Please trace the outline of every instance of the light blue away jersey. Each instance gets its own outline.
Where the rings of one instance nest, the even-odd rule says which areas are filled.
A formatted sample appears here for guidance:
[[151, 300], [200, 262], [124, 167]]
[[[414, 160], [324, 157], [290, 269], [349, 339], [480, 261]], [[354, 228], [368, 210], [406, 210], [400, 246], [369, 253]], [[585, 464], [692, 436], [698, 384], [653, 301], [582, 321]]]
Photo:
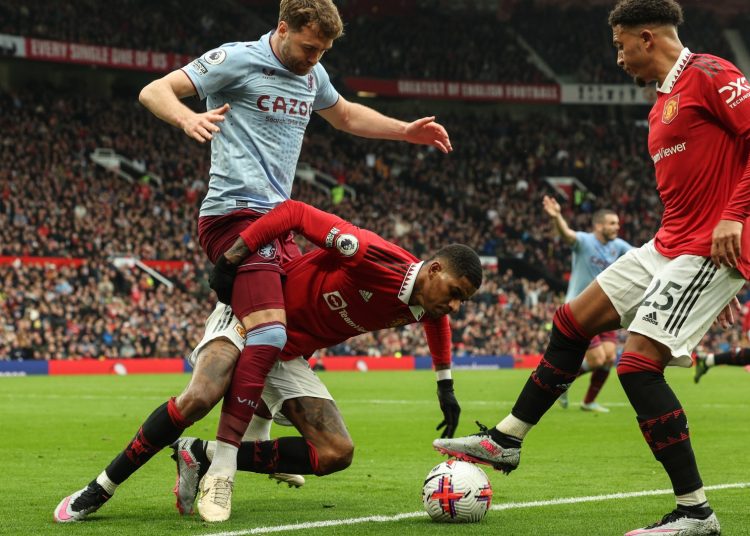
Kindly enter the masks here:
[[300, 76], [288, 71], [272, 51], [270, 44], [271, 32], [252, 42], [227, 43], [209, 52], [182, 68], [194, 85], [200, 98], [206, 100], [207, 109], [215, 109], [228, 102], [231, 108], [223, 122], [218, 124], [221, 131], [211, 142], [211, 165], [208, 192], [201, 205], [200, 216], [225, 214], [240, 208], [250, 208], [264, 212], [289, 198], [305, 130], [313, 111], [332, 107], [338, 100], [339, 96], [322, 65], [317, 64], [308, 75]]
[[576, 232], [576, 242], [571, 246], [572, 252], [572, 266], [571, 275], [566, 296], [566, 302], [570, 301], [583, 291], [600, 273], [633, 247], [623, 239], [617, 238], [605, 244], [601, 243], [592, 232]]

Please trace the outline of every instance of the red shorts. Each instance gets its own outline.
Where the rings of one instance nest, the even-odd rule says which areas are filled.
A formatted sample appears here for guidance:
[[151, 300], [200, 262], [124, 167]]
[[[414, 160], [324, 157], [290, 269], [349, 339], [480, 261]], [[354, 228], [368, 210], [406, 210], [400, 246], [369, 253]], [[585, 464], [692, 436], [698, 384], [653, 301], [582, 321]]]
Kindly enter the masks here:
[[598, 347], [604, 342], [611, 342], [616, 344], [617, 340], [618, 340], [617, 331], [607, 331], [597, 335], [592, 338], [588, 349], [592, 349]]
[[[285, 263], [301, 255], [291, 232], [283, 240], [276, 240], [254, 252], [244, 260], [238, 271], [234, 284], [232, 299], [232, 308], [236, 316], [242, 319], [252, 312], [270, 309], [285, 309], [281, 279], [285, 274], [282, 267]], [[218, 258], [233, 245], [241, 232], [254, 221], [260, 218], [263, 214], [247, 209], [241, 209], [225, 215], [200, 217], [198, 223], [198, 233], [200, 244], [210, 261], [215, 263]]]

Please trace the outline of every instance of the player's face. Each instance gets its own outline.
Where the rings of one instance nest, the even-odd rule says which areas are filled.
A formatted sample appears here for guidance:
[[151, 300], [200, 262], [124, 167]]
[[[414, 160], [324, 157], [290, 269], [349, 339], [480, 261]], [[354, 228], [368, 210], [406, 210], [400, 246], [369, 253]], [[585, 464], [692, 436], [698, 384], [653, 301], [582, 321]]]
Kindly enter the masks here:
[[422, 305], [425, 310], [426, 315], [432, 318], [438, 318], [447, 314], [452, 314], [458, 311], [462, 303], [470, 298], [477, 290], [465, 276], [459, 278], [452, 274], [436, 261], [432, 262], [438, 264], [437, 269], [434, 264], [430, 266], [429, 277], [425, 283], [422, 295]]
[[316, 25], [306, 25], [299, 31], [292, 31], [285, 22], [281, 21], [277, 29], [279, 37], [279, 58], [290, 71], [300, 76], [308, 74], [320, 60], [325, 52], [332, 48], [333, 40], [323, 37], [318, 33]]
[[643, 88], [650, 79], [649, 67], [651, 62], [643, 47], [643, 39], [636, 30], [625, 28], [621, 25], [613, 26], [613, 43], [617, 51], [617, 65], [625, 71], [629, 76], [633, 77], [635, 83]]
[[599, 228], [602, 235], [607, 241], [611, 241], [617, 238], [620, 226], [619, 221], [619, 216], [612, 214], [608, 214], [600, 224], [596, 224]]

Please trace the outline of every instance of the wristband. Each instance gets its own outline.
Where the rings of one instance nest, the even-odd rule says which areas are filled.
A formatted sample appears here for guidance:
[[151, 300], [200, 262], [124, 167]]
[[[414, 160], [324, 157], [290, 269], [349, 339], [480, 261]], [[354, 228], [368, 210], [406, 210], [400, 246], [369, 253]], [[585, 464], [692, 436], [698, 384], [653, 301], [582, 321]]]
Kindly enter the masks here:
[[451, 369], [442, 369], [436, 371], [437, 381], [439, 381], [448, 379], [452, 379], [452, 374]]

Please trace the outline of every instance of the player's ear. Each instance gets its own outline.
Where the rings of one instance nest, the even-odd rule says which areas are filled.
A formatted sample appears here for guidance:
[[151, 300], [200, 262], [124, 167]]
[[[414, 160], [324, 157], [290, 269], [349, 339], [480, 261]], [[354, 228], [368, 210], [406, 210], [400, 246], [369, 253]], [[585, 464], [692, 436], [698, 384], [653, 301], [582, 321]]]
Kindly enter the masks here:
[[441, 263], [437, 260], [432, 260], [428, 268], [428, 272], [431, 276], [436, 275], [440, 272], [442, 271], [442, 267]]
[[647, 49], [653, 46], [654, 40], [654, 32], [650, 29], [644, 28], [640, 31], [639, 36], [642, 41], [645, 48]]

